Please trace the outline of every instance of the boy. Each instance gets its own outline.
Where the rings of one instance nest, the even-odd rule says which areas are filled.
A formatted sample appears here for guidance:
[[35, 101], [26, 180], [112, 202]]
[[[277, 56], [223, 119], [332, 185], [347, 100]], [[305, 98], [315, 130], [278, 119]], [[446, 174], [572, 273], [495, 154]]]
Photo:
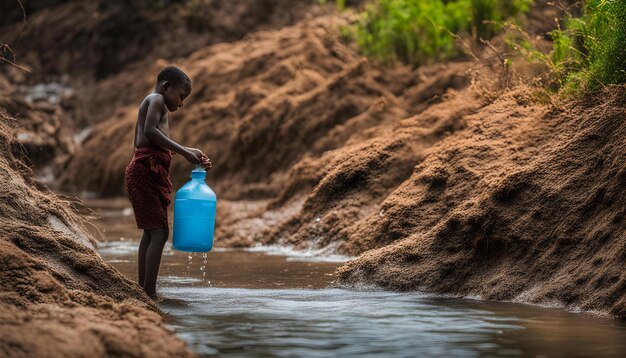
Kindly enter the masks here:
[[169, 138], [168, 111], [173, 112], [183, 106], [183, 101], [191, 93], [191, 81], [185, 73], [176, 67], [167, 65], [158, 75], [155, 90], [140, 103], [134, 138], [134, 155], [125, 172], [125, 184], [134, 212], [138, 228], [144, 230], [139, 247], [138, 260], [138, 282], [150, 297], [156, 298], [156, 283], [162, 251], [169, 234], [167, 215], [167, 207], [171, 201], [172, 184], [169, 178], [169, 168], [173, 152], [178, 153], [193, 164], [201, 165], [206, 169], [211, 168], [211, 161], [201, 150], [182, 146]]

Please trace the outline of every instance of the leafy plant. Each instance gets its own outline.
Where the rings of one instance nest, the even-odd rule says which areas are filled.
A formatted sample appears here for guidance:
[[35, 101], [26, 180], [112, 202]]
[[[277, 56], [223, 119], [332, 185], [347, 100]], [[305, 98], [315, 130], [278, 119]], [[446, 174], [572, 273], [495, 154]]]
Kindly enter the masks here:
[[570, 92], [585, 88], [592, 89], [601, 85], [626, 83], [626, 0], [587, 0], [582, 4], [583, 10], [582, 16], [577, 17], [567, 14], [562, 27], [550, 33], [553, 43], [553, 49], [551, 53], [551, 59], [554, 65], [555, 72], [566, 91]]
[[455, 0], [380, 0], [366, 6], [365, 11], [360, 14], [360, 19], [351, 29], [352, 35], [363, 53], [382, 62], [386, 62], [397, 59], [414, 65], [453, 58], [460, 54], [460, 49], [455, 40], [456, 34], [472, 34], [476, 37], [489, 38], [497, 31], [496, 24], [527, 11], [533, 0]]
[[471, 0], [472, 24], [475, 30], [475, 35], [481, 38], [490, 38], [498, 31], [497, 24], [508, 19], [519, 15], [528, 11], [534, 0], [512, 0], [508, 1], [494, 0]]
[[[345, 9], [346, 5], [346, 0], [335, 0], [335, 5], [339, 11]], [[321, 5], [323, 5], [327, 3], [327, 0], [317, 0], [317, 2]]]

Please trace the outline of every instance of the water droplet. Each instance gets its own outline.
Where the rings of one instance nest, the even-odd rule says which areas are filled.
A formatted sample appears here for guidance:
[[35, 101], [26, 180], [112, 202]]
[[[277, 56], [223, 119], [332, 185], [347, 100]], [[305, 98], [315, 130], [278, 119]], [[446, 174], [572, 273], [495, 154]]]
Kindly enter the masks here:
[[320, 222], [321, 220], [319, 217], [315, 219], [316, 222]]

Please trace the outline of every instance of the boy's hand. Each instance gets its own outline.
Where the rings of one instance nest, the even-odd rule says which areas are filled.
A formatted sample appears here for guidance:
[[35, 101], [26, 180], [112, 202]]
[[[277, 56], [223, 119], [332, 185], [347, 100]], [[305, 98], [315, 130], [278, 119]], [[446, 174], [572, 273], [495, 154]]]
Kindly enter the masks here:
[[209, 158], [200, 150], [195, 148], [191, 148], [187, 147], [188, 155], [184, 155], [186, 159], [193, 164], [200, 165], [206, 170], [211, 168], [212, 164]]
[[212, 168], [212, 164], [210, 159], [207, 157], [205, 157], [205, 158], [201, 164], [200, 165], [206, 170], [210, 170]]

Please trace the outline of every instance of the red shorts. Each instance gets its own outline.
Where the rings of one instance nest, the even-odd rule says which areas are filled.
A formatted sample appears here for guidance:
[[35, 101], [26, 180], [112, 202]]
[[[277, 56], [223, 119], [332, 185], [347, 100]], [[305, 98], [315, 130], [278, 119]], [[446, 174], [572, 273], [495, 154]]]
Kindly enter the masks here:
[[138, 229], [150, 229], [161, 228], [168, 229], [167, 208], [171, 201], [172, 185], [169, 176], [169, 171], [172, 155], [171, 151], [166, 152], [151, 148], [137, 148], [131, 162], [126, 168], [125, 175], [125, 184], [128, 195], [133, 208]]

